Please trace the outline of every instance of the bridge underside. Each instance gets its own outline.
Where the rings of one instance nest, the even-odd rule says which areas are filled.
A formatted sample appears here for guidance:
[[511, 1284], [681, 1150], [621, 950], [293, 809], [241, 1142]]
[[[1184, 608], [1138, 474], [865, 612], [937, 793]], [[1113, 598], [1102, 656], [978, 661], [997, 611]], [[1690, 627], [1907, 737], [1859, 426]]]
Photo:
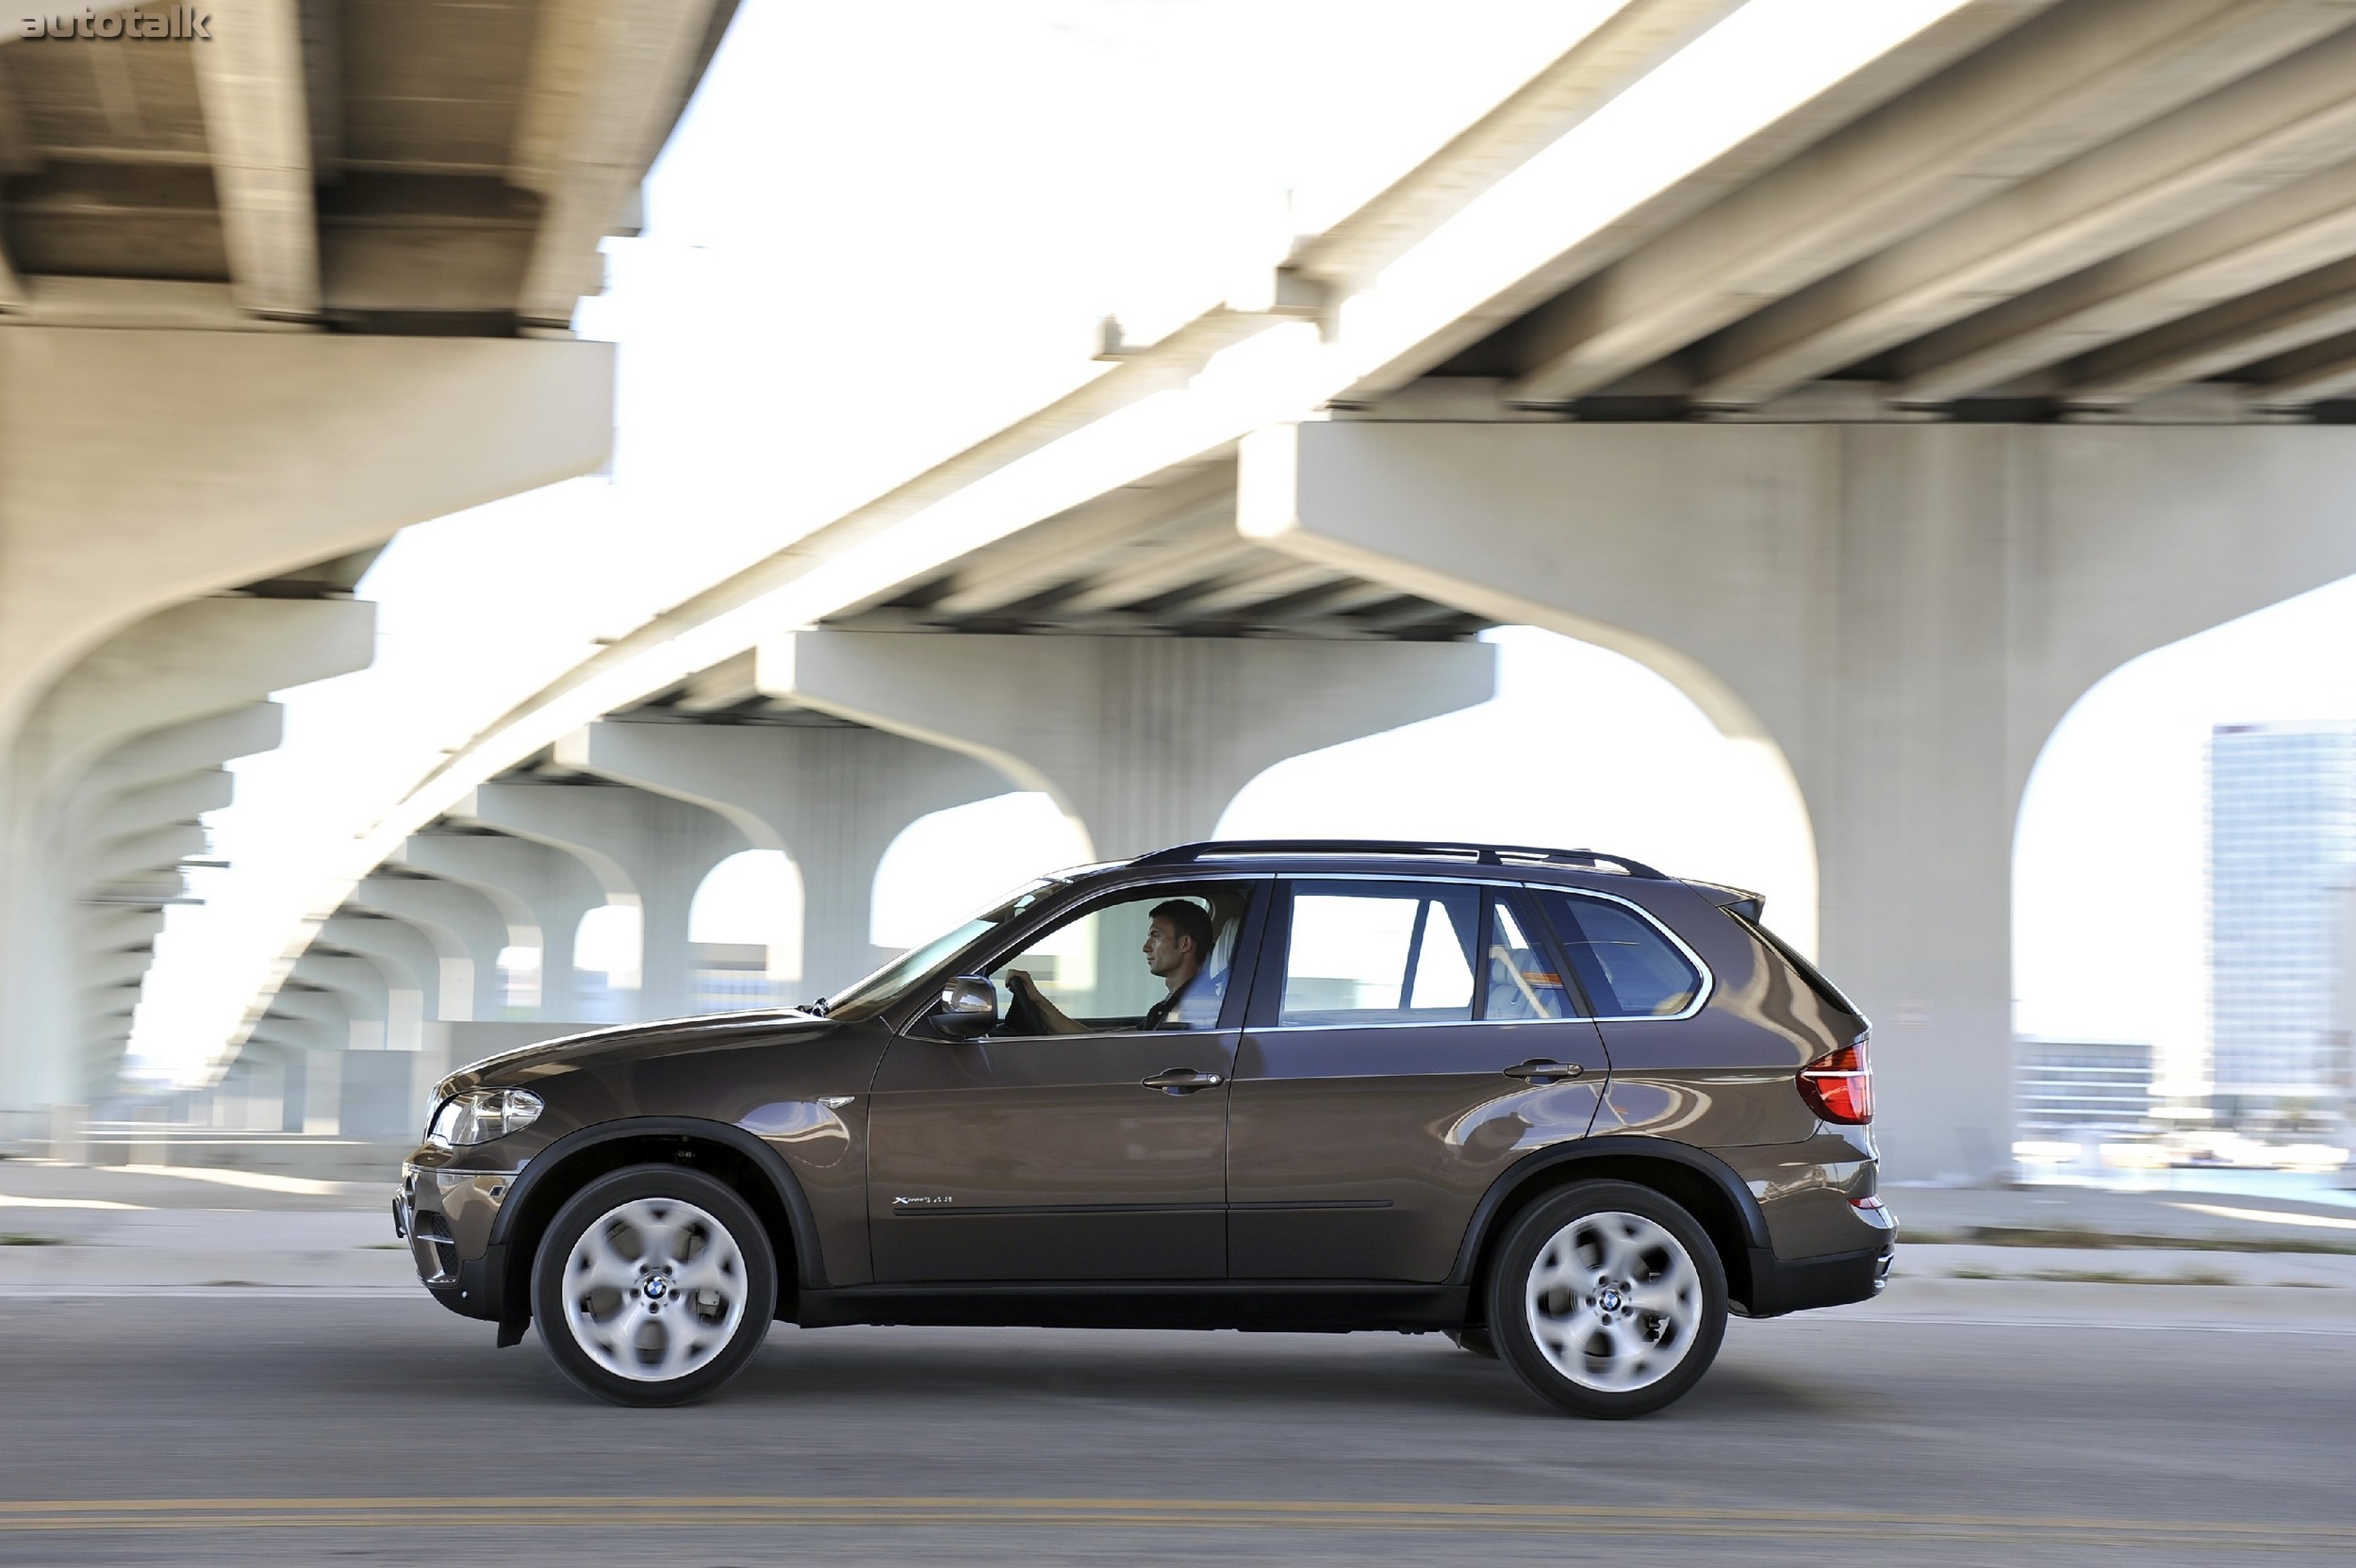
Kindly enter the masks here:
[[[697, 803], [750, 842], [819, 843], [887, 777], [914, 781], [981, 762], [998, 781], [1049, 792], [1108, 854], [1192, 832], [1244, 767], [1479, 699], [1483, 626], [1527, 621], [1621, 649], [1679, 684], [1808, 813], [1820, 863], [1822, 958], [1882, 1022], [1892, 1175], [1986, 1178], [2009, 1145], [2009, 840], [2022, 779], [2069, 701], [2140, 652], [2356, 569], [2355, 434], [2356, 376], [2356, 0], [1963, 0], [1923, 25], [1845, 12], [1894, 30], [1878, 43], [1816, 40], [1855, 57], [1753, 120], [1722, 84], [1791, 71], [1756, 29], [1792, 13], [1715, 0], [1634, 0], [1445, 148], [1329, 231], [1299, 239], [1264, 290], [1141, 346], [1108, 332], [1102, 378], [629, 637], [584, 668], [631, 694], [519, 778], [517, 757], [548, 748], [530, 722], [476, 738], [404, 817], [620, 866], [627, 835], [565, 837], [544, 796], [627, 786]], [[711, 784], [736, 732], [796, 736], [793, 761], [728, 763], [787, 784], [756, 804]], [[1293, 694], [1238, 729], [1257, 737], [1207, 764], [1242, 693]], [[786, 603], [782, 619], [674, 652], [742, 604]], [[460, 775], [535, 799], [447, 799]], [[578, 685], [559, 684], [534, 713], [581, 717]], [[402, 853], [461, 859], [423, 832]], [[860, 747], [881, 773], [844, 771]]]
[[646, 6], [619, 0], [223, 0], [207, 8], [100, 3], [57, 16], [74, 36], [0, 35], [0, 1146], [44, 1131], [47, 1106], [110, 1096], [165, 909], [188, 901], [180, 867], [206, 851], [203, 816], [229, 802], [228, 761], [278, 744], [273, 691], [365, 667], [373, 650], [372, 608], [352, 593], [375, 551], [400, 528], [595, 470], [611, 447], [612, 347], [569, 339], [577, 300], [602, 288], [601, 239], [636, 231], [636, 187], [696, 86], [734, 8], [732, 0]]

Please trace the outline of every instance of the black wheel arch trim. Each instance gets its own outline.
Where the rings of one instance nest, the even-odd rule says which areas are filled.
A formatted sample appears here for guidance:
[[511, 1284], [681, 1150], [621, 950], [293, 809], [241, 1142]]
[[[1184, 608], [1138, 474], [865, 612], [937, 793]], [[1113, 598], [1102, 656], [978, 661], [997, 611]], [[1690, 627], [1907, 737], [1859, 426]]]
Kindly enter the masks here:
[[651, 1137], [693, 1139], [720, 1145], [747, 1157], [764, 1175], [789, 1219], [791, 1246], [798, 1288], [826, 1288], [827, 1282], [815, 1215], [797, 1176], [784, 1159], [760, 1138], [739, 1127], [711, 1119], [681, 1116], [639, 1116], [597, 1123], [567, 1133], [531, 1158], [516, 1180], [493, 1224], [489, 1242], [502, 1247], [510, 1242], [517, 1216], [526, 1211], [538, 1182], [580, 1151], [609, 1143]]
[[1743, 1245], [1751, 1248], [1771, 1247], [1766, 1218], [1757, 1198], [1731, 1167], [1714, 1156], [1688, 1145], [1642, 1135], [1606, 1134], [1577, 1140], [1530, 1153], [1501, 1173], [1477, 1203], [1446, 1283], [1469, 1286], [1501, 1211], [1534, 1180], [1568, 1166], [1616, 1158], [1638, 1158], [1684, 1165], [1705, 1178], [1721, 1192], [1740, 1220]]

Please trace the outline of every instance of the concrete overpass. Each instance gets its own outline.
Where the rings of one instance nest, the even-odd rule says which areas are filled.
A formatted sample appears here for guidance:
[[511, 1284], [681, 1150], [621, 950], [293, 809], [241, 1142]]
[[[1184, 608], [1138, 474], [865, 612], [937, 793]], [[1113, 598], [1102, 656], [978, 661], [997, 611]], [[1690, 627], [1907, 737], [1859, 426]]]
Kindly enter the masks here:
[[222, 0], [190, 13], [104, 4], [82, 9], [86, 37], [0, 37], [0, 1142], [46, 1133], [45, 1108], [109, 1094], [163, 908], [185, 898], [179, 867], [205, 848], [198, 816], [227, 801], [225, 761], [278, 743], [272, 691], [364, 667], [372, 648], [371, 608], [350, 592], [378, 547], [401, 527], [598, 468], [611, 443], [611, 347], [570, 339], [575, 301], [601, 289], [601, 238], [635, 230], [636, 188], [716, 48], [733, 0]]
[[[1491, 621], [1527, 621], [1619, 649], [1672, 679], [1804, 804], [1819, 857], [1822, 959], [1878, 1017], [1892, 1173], [1985, 1177], [2009, 1143], [2009, 867], [2013, 821], [2029, 767], [2066, 708], [2124, 659], [2356, 569], [2356, 0], [1944, 0], [1914, 5], [1633, 0], [1511, 98], [1332, 230], [1301, 239], [1257, 289], [1142, 346], [1108, 323], [1101, 373], [1077, 391], [651, 622], [522, 703], [421, 783], [321, 895], [323, 917], [371, 868], [470, 824], [592, 862], [626, 841], [484, 817], [483, 800], [552, 769], [687, 798], [724, 818], [742, 805], [599, 755], [655, 712], [673, 727], [773, 711], [823, 713], [916, 747], [883, 766], [904, 784], [966, 758], [1056, 797], [1108, 854], [1194, 830], [1259, 766], [1394, 718], [1366, 694], [1408, 691], [1418, 713], [1476, 697], [1459, 638]], [[1206, 694], [1275, 693], [1265, 722], [1223, 728]], [[1140, 734], [1234, 744], [1193, 774]], [[853, 793], [816, 775], [792, 787], [801, 811], [848, 810]]]

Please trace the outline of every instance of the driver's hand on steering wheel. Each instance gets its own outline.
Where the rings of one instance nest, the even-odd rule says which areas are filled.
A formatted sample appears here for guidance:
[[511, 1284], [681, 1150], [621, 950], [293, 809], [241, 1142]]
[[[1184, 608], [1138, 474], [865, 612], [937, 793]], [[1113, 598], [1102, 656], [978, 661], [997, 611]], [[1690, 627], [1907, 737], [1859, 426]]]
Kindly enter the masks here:
[[1036, 995], [1036, 987], [1032, 978], [1027, 970], [1019, 969], [1010, 969], [1005, 972], [1005, 979], [1009, 989], [1030, 995]]

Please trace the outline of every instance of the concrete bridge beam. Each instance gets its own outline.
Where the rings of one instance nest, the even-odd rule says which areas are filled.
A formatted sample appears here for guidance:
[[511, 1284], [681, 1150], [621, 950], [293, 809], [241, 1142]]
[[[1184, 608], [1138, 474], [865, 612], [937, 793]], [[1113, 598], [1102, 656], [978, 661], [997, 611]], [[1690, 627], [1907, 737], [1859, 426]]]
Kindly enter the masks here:
[[1483, 644], [915, 634], [814, 631], [792, 633], [759, 649], [756, 679], [764, 692], [988, 762], [1021, 788], [1045, 790], [1083, 832], [1098, 856], [1118, 857], [1211, 835], [1223, 809], [1258, 773], [1289, 757], [1482, 702], [1494, 695], [1494, 651]]

